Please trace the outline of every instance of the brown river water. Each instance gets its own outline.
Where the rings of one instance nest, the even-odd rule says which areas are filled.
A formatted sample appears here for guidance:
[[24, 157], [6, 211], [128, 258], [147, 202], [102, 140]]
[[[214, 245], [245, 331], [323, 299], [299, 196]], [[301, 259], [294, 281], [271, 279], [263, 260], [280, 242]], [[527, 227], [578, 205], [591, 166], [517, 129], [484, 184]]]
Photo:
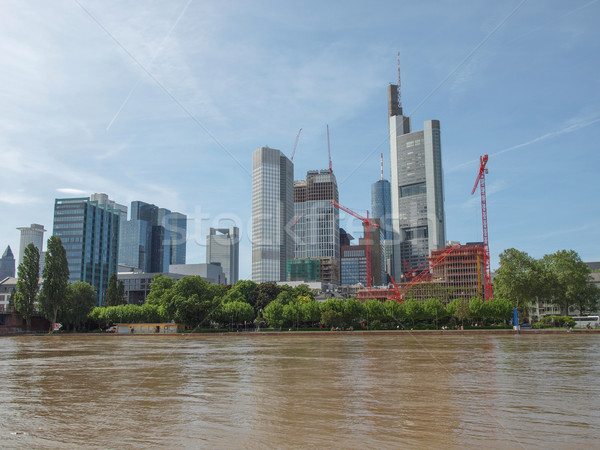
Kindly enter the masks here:
[[398, 335], [372, 335], [344, 332], [325, 335], [288, 334], [278, 335], [239, 334], [222, 336], [125, 336], [97, 335], [0, 337], [0, 448], [9, 448], [379, 448], [466, 447], [507, 448], [600, 448], [600, 334], [579, 333], [502, 335], [485, 334], [465, 335], [424, 335], [405, 333]]

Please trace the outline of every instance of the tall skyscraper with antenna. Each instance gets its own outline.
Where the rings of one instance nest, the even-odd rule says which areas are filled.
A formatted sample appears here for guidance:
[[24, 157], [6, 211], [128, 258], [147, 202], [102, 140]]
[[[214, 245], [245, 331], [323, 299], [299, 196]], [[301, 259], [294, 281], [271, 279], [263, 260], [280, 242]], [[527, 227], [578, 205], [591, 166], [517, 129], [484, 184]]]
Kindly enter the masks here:
[[388, 85], [388, 103], [390, 138], [391, 192], [393, 239], [394, 278], [399, 280], [403, 274], [426, 263], [431, 250], [443, 248], [445, 244], [445, 222], [441, 148], [440, 123], [437, 119], [424, 122], [424, 130], [411, 132], [411, 122], [409, 117], [403, 115], [399, 81], [397, 85]]

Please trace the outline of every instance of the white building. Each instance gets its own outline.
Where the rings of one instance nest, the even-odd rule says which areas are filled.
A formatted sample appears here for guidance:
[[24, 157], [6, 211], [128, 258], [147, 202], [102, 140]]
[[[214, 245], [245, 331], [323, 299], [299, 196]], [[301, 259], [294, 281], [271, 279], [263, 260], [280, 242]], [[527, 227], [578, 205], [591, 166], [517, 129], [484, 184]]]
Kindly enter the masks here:
[[281, 151], [265, 147], [261, 147], [253, 153], [252, 196], [252, 281], [259, 283], [286, 280], [286, 262], [294, 257], [294, 243], [291, 228], [293, 224], [294, 205], [293, 182], [294, 175], [293, 164]]

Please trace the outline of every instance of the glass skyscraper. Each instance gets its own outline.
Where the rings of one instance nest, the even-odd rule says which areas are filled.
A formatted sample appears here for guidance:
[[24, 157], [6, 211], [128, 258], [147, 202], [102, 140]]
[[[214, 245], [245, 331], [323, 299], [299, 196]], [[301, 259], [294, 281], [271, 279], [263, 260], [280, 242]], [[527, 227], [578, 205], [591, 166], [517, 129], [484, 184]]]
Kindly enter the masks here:
[[54, 214], [53, 235], [60, 237], [65, 249], [70, 275], [69, 282], [86, 281], [94, 287], [98, 296], [98, 305], [102, 305], [110, 275], [117, 272], [119, 230], [121, 210], [116, 208], [114, 202], [100, 203], [89, 198], [55, 199]]
[[131, 206], [131, 220], [121, 220], [122, 230], [119, 248], [119, 264], [137, 268], [147, 273], [161, 273], [168, 272], [169, 264], [185, 264], [186, 258], [187, 226], [187, 215], [171, 211], [154, 205], [139, 201], [132, 201]]
[[220, 264], [226, 277], [226, 282], [233, 285], [239, 280], [239, 228], [233, 227], [220, 229], [212, 228], [207, 229], [207, 244], [206, 263], [211, 264], [216, 263]]
[[253, 152], [252, 197], [252, 281], [258, 282], [285, 281], [287, 260], [292, 259], [294, 255], [294, 244], [291, 228], [294, 211], [293, 164], [281, 151], [264, 146]]
[[385, 240], [391, 240], [393, 235], [392, 224], [391, 193], [390, 182], [386, 180], [382, 179], [372, 184], [371, 191], [371, 201], [372, 217], [380, 219], [381, 230]]
[[439, 120], [426, 121], [422, 131], [411, 132], [410, 118], [403, 116], [402, 108], [398, 101], [398, 85], [389, 85], [388, 92], [390, 140], [392, 217], [394, 246], [394, 278], [398, 280], [410, 269], [414, 270], [426, 262], [431, 250], [443, 248], [445, 244], [445, 222], [440, 130]]

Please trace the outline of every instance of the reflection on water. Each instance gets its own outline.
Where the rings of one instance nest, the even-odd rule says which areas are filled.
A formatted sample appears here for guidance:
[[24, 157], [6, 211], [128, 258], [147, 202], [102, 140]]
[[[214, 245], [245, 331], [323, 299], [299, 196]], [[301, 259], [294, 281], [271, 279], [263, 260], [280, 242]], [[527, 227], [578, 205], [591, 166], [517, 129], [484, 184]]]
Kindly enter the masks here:
[[8, 337], [0, 339], [0, 399], [0, 441], [3, 447], [30, 448], [119, 447], [309, 447], [383, 447], [440, 445], [447, 446], [481, 445], [508, 448], [516, 445], [561, 447], [584, 446], [597, 447], [600, 434], [600, 335], [425, 335], [369, 335], [334, 333], [330, 335], [138, 336], [76, 336]]

